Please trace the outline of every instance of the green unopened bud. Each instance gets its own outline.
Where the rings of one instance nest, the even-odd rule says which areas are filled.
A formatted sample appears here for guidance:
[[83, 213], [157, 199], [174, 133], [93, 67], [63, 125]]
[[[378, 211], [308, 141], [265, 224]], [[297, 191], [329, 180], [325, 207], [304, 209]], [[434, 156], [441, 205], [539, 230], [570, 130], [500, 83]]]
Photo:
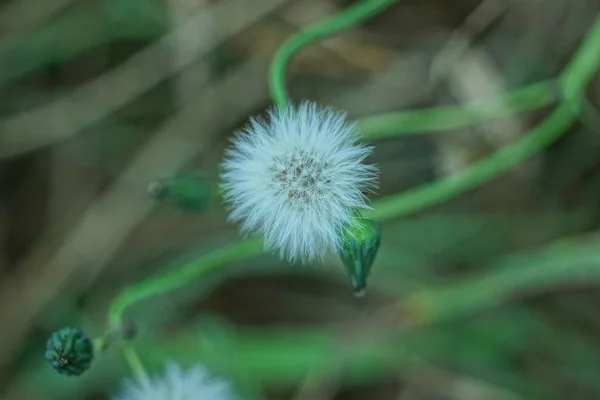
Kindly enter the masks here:
[[148, 189], [149, 194], [158, 200], [188, 211], [197, 212], [201, 212], [205, 210], [210, 200], [211, 192], [209, 182], [205, 178], [198, 174], [183, 174], [172, 177], [155, 181], [149, 184]]
[[47, 342], [47, 347], [45, 356], [54, 370], [62, 374], [73, 376], [78, 376], [85, 372], [90, 367], [94, 354], [94, 347], [92, 341], [82, 332], [77, 329], [68, 327], [55, 332]]
[[339, 254], [345, 267], [355, 294], [358, 297], [363, 296], [365, 291], [367, 279], [369, 275], [380, 244], [381, 232], [378, 224], [374, 221], [357, 216], [354, 222], [346, 228], [343, 235], [345, 240], [344, 244], [339, 252]]

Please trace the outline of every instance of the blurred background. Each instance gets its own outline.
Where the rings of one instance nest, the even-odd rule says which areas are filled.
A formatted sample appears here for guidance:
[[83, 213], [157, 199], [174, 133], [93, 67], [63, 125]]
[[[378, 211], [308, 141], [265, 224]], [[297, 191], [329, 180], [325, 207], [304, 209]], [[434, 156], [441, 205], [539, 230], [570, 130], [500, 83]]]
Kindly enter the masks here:
[[[225, 222], [226, 213], [209, 190], [217, 185], [218, 164], [233, 132], [271, 105], [266, 81], [269, 63], [279, 45], [305, 26], [332, 16], [354, 2], [342, 0], [0, 0], [0, 398], [7, 400], [36, 399], [107, 399], [119, 391], [124, 378], [132, 375], [117, 345], [98, 356], [91, 369], [80, 377], [65, 377], [52, 370], [43, 356], [47, 337], [63, 326], [77, 326], [93, 337], [103, 334], [109, 302], [125, 287], [238, 239], [237, 227]], [[351, 333], [388, 326], [375, 316], [414, 291], [484, 273], [497, 261], [523, 251], [533, 251], [562, 237], [586, 241], [600, 224], [600, 139], [596, 106], [600, 98], [600, 82], [596, 77], [588, 90], [589, 117], [540, 154], [505, 175], [463, 195], [416, 214], [383, 223], [382, 241], [364, 299], [355, 298], [339, 260], [332, 255], [323, 265], [290, 266], [267, 254], [226, 268], [182, 290], [139, 304], [127, 314], [139, 329], [139, 352], [150, 370], [161, 370], [166, 359], [205, 360], [250, 392], [271, 399], [470, 400], [600, 398], [599, 283], [552, 285], [510, 297], [491, 309], [431, 327], [413, 337], [416, 361], [374, 358], [355, 368], [343, 359], [343, 351], [301, 346], [311, 333], [340, 329], [339, 341]], [[347, 110], [352, 119], [385, 112], [470, 103], [557, 76], [577, 49], [600, 11], [599, 0], [402, 0], [363, 25], [312, 45], [293, 59], [288, 72], [288, 86], [293, 100], [308, 99]], [[545, 116], [548, 108], [451, 131], [376, 141], [373, 159], [381, 167], [381, 190], [373, 199], [411, 189], [453, 174], [520, 137]], [[206, 204], [192, 211], [149, 196], [149, 183], [183, 173], [198, 173], [205, 180]]]

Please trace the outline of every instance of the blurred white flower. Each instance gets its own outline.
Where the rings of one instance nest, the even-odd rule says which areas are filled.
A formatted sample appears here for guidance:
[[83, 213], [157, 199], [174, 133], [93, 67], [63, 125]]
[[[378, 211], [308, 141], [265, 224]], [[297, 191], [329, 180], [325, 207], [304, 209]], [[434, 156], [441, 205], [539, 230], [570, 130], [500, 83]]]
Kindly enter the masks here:
[[257, 233], [263, 235], [265, 246], [268, 250], [278, 250], [281, 257], [292, 262], [296, 260], [308, 262], [316, 258], [322, 259], [327, 250], [337, 251], [343, 243], [342, 231], [347, 224], [353, 223], [354, 210], [368, 208], [365, 192], [376, 189], [378, 173], [377, 167], [363, 164], [364, 159], [372, 152], [372, 148], [357, 143], [358, 135], [356, 124], [347, 122], [345, 113], [322, 107], [310, 102], [304, 102], [298, 108], [272, 109], [269, 113], [270, 120], [251, 119], [249, 125], [235, 134], [232, 144], [226, 151], [223, 163], [222, 185], [224, 200], [230, 212], [229, 221], [242, 222], [242, 233]]
[[168, 363], [166, 369], [164, 376], [158, 377], [154, 377], [149, 380], [136, 381], [128, 380], [121, 394], [113, 398], [113, 400], [234, 400], [233, 391], [228, 383], [213, 376], [209, 372], [201, 363], [187, 370], [182, 369], [177, 363]]

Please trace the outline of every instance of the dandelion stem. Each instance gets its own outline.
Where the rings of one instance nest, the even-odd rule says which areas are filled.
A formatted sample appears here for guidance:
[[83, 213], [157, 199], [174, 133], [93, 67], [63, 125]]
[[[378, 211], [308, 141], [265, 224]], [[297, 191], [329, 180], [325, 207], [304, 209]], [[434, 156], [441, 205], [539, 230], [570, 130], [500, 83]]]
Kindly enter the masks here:
[[[385, 198], [374, 203], [372, 212], [366, 213], [364, 217], [383, 220], [400, 217], [446, 200], [493, 179], [537, 153], [564, 134], [578, 117], [572, 103], [580, 98], [600, 63], [600, 16], [590, 33], [558, 81], [559, 88], [564, 96], [554, 112], [524, 137], [500, 150], [486, 159], [472, 165], [458, 174], [420, 188]], [[260, 254], [262, 249], [257, 239], [235, 243], [212, 252], [194, 261], [184, 264], [180, 268], [125, 289], [114, 301], [109, 312], [110, 326], [120, 326], [124, 311], [130, 306], [149, 297], [182, 287], [191, 281], [228, 264]], [[365, 1], [335, 20], [332, 24], [321, 24], [309, 29], [308, 33], [292, 38], [277, 55], [271, 74], [272, 91], [275, 102], [280, 105], [287, 105], [287, 96], [283, 83], [283, 74], [286, 64], [294, 53], [312, 41], [354, 24], [382, 9], [394, 1]], [[550, 83], [542, 83], [513, 93], [500, 101], [513, 101], [523, 109], [543, 104], [551, 99]], [[522, 277], [515, 275], [513, 280], [501, 288], [507, 291], [514, 287], [522, 287], [525, 283], [532, 285], [546, 280], [544, 268], [540, 268], [533, 277], [528, 274]], [[362, 121], [364, 133], [368, 138], [372, 128], [371, 138], [381, 136], [383, 131], [391, 133], [392, 122], [377, 121], [373, 118]], [[135, 353], [123, 347], [133, 369], [138, 368]], [[426, 120], [422, 116], [409, 129], [422, 131]], [[463, 116], [454, 120], [454, 124], [470, 122], [471, 118]], [[483, 109], [494, 110], [494, 101], [490, 101]], [[403, 120], [397, 116], [386, 116], [399, 124]], [[400, 132], [404, 127], [398, 126]]]
[[563, 134], [576, 119], [570, 107], [563, 104], [556, 109], [550, 116], [520, 140], [499, 150], [490, 156], [466, 168], [457, 174], [418, 188], [386, 197], [375, 203], [372, 210], [364, 213], [366, 218], [371, 218], [377, 220], [385, 220], [409, 214], [453, 197], [484, 183], [504, 173], [540, 151]]
[[437, 132], [446, 132], [450, 130], [481, 123], [492, 118], [500, 118], [545, 106], [557, 100], [558, 94], [557, 83], [553, 81], [545, 81], [513, 91], [501, 97], [474, 102], [459, 106], [447, 106], [400, 112], [395, 112], [371, 116], [363, 118], [358, 121], [363, 140], [377, 140], [401, 135]]
[[[458, 174], [413, 190], [384, 198], [376, 203], [373, 210], [364, 215], [368, 218], [383, 220], [401, 216], [441, 202], [486, 182], [505, 172], [537, 153], [565, 133], [568, 129], [577, 119], [577, 107], [572, 103], [581, 96], [600, 65], [600, 16], [582, 45], [562, 74], [558, 82], [559, 88], [564, 95], [560, 104], [553, 113], [535, 128], [518, 141], [500, 150], [483, 160], [465, 169]], [[535, 91], [542, 95], [543, 86]], [[538, 94], [533, 93], [532, 99], [536, 99]], [[374, 126], [378, 124], [371, 122]]]
[[[486, 159], [467, 168], [460, 173], [429, 185], [382, 199], [374, 203], [372, 211], [365, 213], [365, 217], [380, 220], [385, 220], [409, 214], [448, 199], [498, 176], [538, 152], [565, 132], [576, 119], [571, 106], [563, 102], [549, 117], [518, 141], [500, 150]], [[212, 252], [199, 259], [183, 265], [178, 269], [128, 288], [116, 297], [110, 309], [109, 316], [110, 326], [121, 326], [123, 312], [130, 306], [149, 297], [167, 292], [183, 286], [193, 279], [200, 277], [227, 264], [260, 254], [261, 246], [257, 239], [239, 242]], [[564, 91], [573, 94], [583, 91], [596, 70], [600, 60], [600, 17], [587, 39], [566, 69], [559, 82]], [[541, 100], [542, 94], [547, 95], [547, 84], [540, 84], [535, 90], [529, 89], [512, 98], [513, 102], [525, 98]], [[377, 127], [377, 123], [372, 120], [367, 125]], [[372, 2], [381, 6], [383, 2]]]
[[349, 8], [329, 19], [310, 26], [288, 39], [278, 50], [274, 56], [269, 73], [269, 84], [272, 97], [275, 104], [281, 107], [285, 107], [289, 105], [289, 97], [285, 83], [285, 76], [287, 67], [293, 56], [316, 40], [322, 39], [349, 28], [357, 25], [381, 12], [398, 0], [364, 0]]
[[182, 265], [177, 269], [147, 280], [127, 288], [114, 299], [109, 312], [109, 327], [118, 327], [122, 325], [124, 311], [132, 305], [150, 297], [171, 291], [184, 286], [194, 280], [222, 266], [260, 254], [263, 249], [258, 239], [254, 238], [249, 240], [238, 242], [226, 247], [211, 252], [201, 258]]
[[130, 343], [126, 342], [122, 342], [121, 344], [124, 355], [127, 361], [135, 375], [140, 382], [149, 382], [149, 377], [141, 361], [137, 352]]

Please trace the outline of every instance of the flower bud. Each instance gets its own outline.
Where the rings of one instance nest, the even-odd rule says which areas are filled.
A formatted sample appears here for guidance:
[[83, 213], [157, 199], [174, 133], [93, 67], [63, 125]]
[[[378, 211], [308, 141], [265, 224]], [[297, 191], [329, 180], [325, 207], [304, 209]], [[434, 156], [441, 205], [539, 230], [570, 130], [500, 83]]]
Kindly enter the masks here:
[[151, 182], [148, 187], [149, 195], [158, 200], [187, 211], [196, 212], [201, 212], [205, 210], [210, 200], [211, 193], [208, 181], [198, 174], [182, 174], [164, 179]]
[[380, 244], [381, 232], [378, 224], [374, 221], [357, 216], [353, 222], [343, 231], [344, 243], [339, 252], [339, 254], [345, 267], [355, 294], [358, 297], [363, 297], [367, 280]]
[[67, 327], [53, 333], [51, 337], [47, 342], [47, 347], [45, 356], [54, 370], [62, 374], [73, 376], [78, 376], [85, 372], [90, 366], [93, 359], [94, 350], [92, 341], [82, 332], [74, 328]]

